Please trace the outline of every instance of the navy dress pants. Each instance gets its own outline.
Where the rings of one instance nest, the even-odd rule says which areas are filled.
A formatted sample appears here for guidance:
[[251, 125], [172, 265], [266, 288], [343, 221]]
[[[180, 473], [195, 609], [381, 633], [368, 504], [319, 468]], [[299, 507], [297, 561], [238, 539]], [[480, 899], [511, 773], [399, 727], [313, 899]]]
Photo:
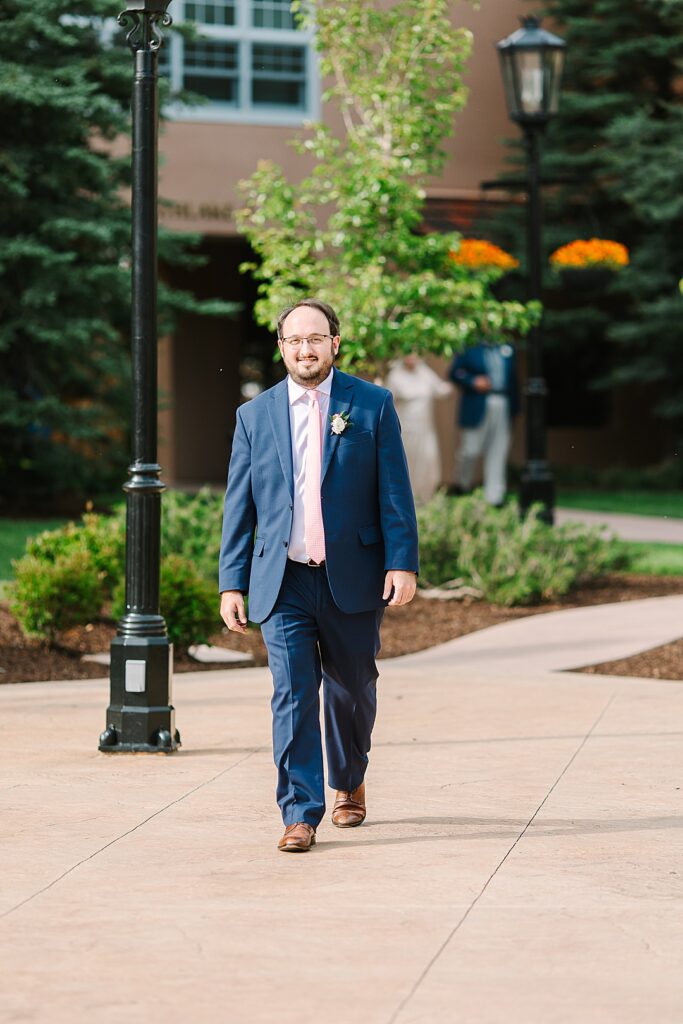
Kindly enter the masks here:
[[385, 608], [352, 614], [343, 613], [334, 603], [325, 570], [288, 560], [275, 608], [262, 624], [262, 634], [267, 648], [274, 687], [272, 702], [274, 759], [278, 770], [277, 799], [285, 825], [303, 821], [316, 828], [325, 812], [323, 759], [320, 726], [320, 685], [323, 681], [325, 734], [329, 785], [334, 789], [354, 791], [364, 779], [376, 711], [376, 682], [378, 674], [375, 659], [380, 647], [379, 631]]

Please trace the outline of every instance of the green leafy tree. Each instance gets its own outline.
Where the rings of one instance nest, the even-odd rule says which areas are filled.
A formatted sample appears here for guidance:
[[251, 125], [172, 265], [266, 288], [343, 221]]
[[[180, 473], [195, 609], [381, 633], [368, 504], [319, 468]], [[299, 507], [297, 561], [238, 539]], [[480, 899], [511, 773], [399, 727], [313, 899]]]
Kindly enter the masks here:
[[[545, 0], [541, 11], [568, 43], [559, 115], [549, 124], [543, 148], [543, 173], [547, 180], [561, 183], [546, 188], [544, 230], [548, 251], [573, 239], [597, 236], [622, 242], [629, 247], [631, 262], [602, 293], [575, 296], [547, 315], [547, 341], [575, 354], [586, 340], [604, 348], [593, 384], [604, 387], [633, 382], [656, 384], [658, 397], [653, 412], [674, 422], [680, 434], [683, 423], [683, 351], [679, 342], [683, 301], [677, 287], [683, 272], [683, 235], [679, 229], [683, 210], [683, 109], [681, 87], [683, 72], [683, 5], [675, 0], [643, 0], [637, 3], [609, 0]], [[523, 222], [512, 214], [497, 225], [500, 240], [523, 247]]]
[[386, 7], [357, 0], [293, 3], [304, 26], [315, 25], [323, 74], [332, 82], [323, 99], [337, 104], [345, 131], [339, 138], [324, 124], [315, 124], [295, 144], [299, 152], [314, 159], [313, 170], [298, 184], [290, 183], [279, 166], [262, 161], [253, 176], [242, 184], [245, 205], [237, 221], [261, 261], [247, 266], [261, 282], [256, 314], [261, 323], [273, 327], [281, 307], [307, 294], [321, 295], [339, 311], [345, 338], [341, 363], [374, 368], [396, 354], [414, 349], [451, 354], [484, 332], [499, 336], [527, 329], [537, 311], [518, 302], [498, 303], [488, 288], [498, 273], [477, 273], [453, 263], [448, 254], [459, 247], [460, 235], [422, 232], [426, 179], [440, 170], [444, 161], [443, 143], [467, 97], [462, 77], [471, 44], [470, 32], [452, 27], [447, 0], [401, 0]]
[[[106, 32], [122, 5], [116, 0], [5, 0], [0, 6], [0, 121], [3, 130], [0, 151], [0, 497], [11, 500], [63, 491], [81, 493], [120, 484], [128, 456], [130, 268], [130, 210], [125, 196], [129, 183], [129, 158], [114, 156], [111, 143], [130, 132], [131, 55], [121, 35]], [[197, 304], [189, 294], [161, 289], [160, 308], [166, 319], [175, 308], [227, 313], [227, 305]], [[160, 255], [167, 262], [194, 262], [188, 251], [190, 237], [161, 232]]]

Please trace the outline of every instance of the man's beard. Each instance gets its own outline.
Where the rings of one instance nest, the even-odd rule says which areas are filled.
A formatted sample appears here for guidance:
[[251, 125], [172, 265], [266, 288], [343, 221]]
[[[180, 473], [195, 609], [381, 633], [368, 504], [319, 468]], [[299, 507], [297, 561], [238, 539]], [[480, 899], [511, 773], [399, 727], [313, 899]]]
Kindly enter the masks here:
[[332, 354], [318, 355], [309, 363], [304, 363], [298, 360], [296, 356], [290, 357], [286, 362], [286, 366], [294, 382], [304, 386], [312, 387], [321, 383], [328, 377], [334, 361]]

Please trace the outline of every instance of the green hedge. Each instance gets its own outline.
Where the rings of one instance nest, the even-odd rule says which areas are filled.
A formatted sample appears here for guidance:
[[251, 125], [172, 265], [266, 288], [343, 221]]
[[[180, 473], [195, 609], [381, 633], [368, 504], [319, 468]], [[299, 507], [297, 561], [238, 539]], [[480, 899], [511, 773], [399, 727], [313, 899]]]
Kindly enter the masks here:
[[517, 502], [510, 502], [502, 509], [491, 508], [484, 500], [480, 491], [470, 496], [454, 499], [440, 493], [417, 513], [420, 539], [420, 582], [434, 587], [459, 578], [464, 585], [476, 588], [487, 601], [504, 605], [527, 605], [552, 600], [568, 592], [572, 587], [623, 565], [625, 561], [622, 545], [613, 540], [605, 540], [598, 528], [587, 528], [579, 524], [550, 527], [538, 518], [539, 508], [521, 520]]
[[[125, 563], [125, 505], [121, 504], [108, 516], [86, 512], [80, 523], [71, 522], [55, 530], [45, 531], [29, 540], [26, 547], [26, 555], [35, 559], [40, 563], [48, 565], [57, 563], [77, 550], [85, 552], [99, 575], [104, 599], [110, 600], [114, 588], [124, 571]], [[22, 565], [23, 559], [14, 562], [15, 570]]]
[[56, 558], [46, 561], [31, 554], [25, 556], [15, 564], [15, 580], [10, 590], [10, 606], [27, 635], [45, 638], [52, 642], [58, 632], [89, 621], [102, 604], [102, 578], [89, 552], [83, 547], [74, 547]]
[[172, 491], [165, 493], [162, 498], [162, 530], [161, 545], [162, 557], [173, 554], [180, 555], [193, 563], [204, 578], [213, 582], [217, 593], [217, 580], [222, 521], [223, 495], [213, 494], [208, 487], [194, 494]]
[[[125, 611], [125, 505], [122, 501], [109, 515], [85, 514], [80, 523], [69, 523], [59, 529], [43, 532], [28, 542], [25, 556], [14, 562], [15, 580], [10, 589], [12, 610], [26, 632], [53, 641], [57, 632], [100, 616], [112, 601], [111, 613], [116, 619]], [[169, 638], [180, 647], [203, 641], [221, 625], [216, 580], [221, 527], [222, 497], [212, 494], [207, 487], [194, 496], [171, 491], [164, 494], [162, 501], [160, 608], [166, 620]], [[43, 611], [36, 607], [36, 597], [42, 597]]]
[[[161, 556], [179, 555], [191, 562], [206, 580], [216, 581], [220, 542], [223, 498], [204, 488], [194, 495], [170, 490], [162, 495], [161, 541]], [[59, 529], [43, 532], [28, 542], [26, 552], [42, 561], [51, 562], [74, 548], [85, 547], [91, 554], [98, 570], [103, 573], [103, 584], [107, 598], [111, 599], [114, 588], [125, 572], [125, 502], [114, 507], [111, 515], [85, 514], [80, 523], [69, 523]]]

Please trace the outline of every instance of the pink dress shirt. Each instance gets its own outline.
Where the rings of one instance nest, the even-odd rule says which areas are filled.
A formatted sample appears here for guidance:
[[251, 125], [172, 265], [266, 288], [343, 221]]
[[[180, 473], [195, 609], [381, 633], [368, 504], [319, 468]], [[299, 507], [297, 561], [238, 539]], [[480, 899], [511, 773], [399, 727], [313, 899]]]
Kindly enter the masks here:
[[[288, 557], [294, 561], [307, 562], [304, 527], [304, 484], [309, 404], [307, 396], [308, 390], [294, 382], [291, 377], [287, 377], [291, 434], [294, 494], [293, 499], [293, 518], [288, 550]], [[319, 395], [321, 415], [323, 444], [325, 435], [329, 432], [329, 403], [334, 370], [332, 369], [326, 379], [315, 388]]]

